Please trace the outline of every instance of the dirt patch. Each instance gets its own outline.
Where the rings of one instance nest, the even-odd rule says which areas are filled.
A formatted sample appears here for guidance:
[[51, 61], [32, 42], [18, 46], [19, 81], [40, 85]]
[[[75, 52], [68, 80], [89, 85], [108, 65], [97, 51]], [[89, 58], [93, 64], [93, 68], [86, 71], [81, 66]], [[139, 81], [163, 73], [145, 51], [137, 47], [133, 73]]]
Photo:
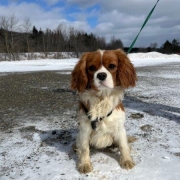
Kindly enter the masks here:
[[19, 122], [15, 120], [21, 117], [25, 119], [31, 117], [31, 119], [38, 116], [42, 116], [47, 117], [53, 114], [61, 116], [66, 110], [70, 108], [73, 110], [77, 109], [76, 105], [77, 97], [75, 93], [69, 89], [70, 79], [70, 75], [64, 74], [60, 74], [56, 72], [34, 72], [32, 73], [17, 73], [15, 74], [11, 73], [5, 76], [0, 76], [0, 116], [1, 114], [0, 130], [3, 131], [10, 129], [19, 125]]
[[148, 124], [146, 125], [144, 125], [140, 127], [141, 130], [145, 132], [151, 132], [153, 130], [153, 126], [152, 126]]
[[40, 133], [41, 131], [35, 128], [35, 126], [27, 126], [29, 127], [24, 127], [18, 130], [21, 132], [36, 132]]
[[174, 153], [174, 155], [180, 158], [180, 152], [176, 152], [178, 153]]
[[130, 118], [135, 119], [141, 119], [145, 116], [143, 114], [139, 113], [132, 113], [130, 116]]

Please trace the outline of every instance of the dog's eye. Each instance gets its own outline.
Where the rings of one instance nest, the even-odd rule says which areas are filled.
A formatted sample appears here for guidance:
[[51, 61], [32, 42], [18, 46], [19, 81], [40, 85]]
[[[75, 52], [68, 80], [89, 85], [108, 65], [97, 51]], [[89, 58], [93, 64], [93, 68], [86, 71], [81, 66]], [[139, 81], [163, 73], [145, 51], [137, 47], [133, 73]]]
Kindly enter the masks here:
[[117, 66], [113, 64], [109, 64], [108, 68], [109, 66], [109, 69], [113, 69]]
[[93, 66], [89, 66], [88, 69], [88, 70], [94, 72], [92, 71], [96, 71], [96, 67], [92, 65]]

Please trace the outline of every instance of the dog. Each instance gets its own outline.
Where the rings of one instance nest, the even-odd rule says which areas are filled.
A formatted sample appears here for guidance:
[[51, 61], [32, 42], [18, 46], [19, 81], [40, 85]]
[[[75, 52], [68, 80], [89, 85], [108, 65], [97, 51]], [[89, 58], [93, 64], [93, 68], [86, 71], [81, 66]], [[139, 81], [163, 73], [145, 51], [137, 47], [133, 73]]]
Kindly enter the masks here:
[[78, 155], [78, 161], [77, 168], [80, 173], [88, 173], [92, 171], [93, 167], [90, 158], [90, 146], [92, 146], [100, 149], [115, 145], [119, 148], [120, 154], [120, 158], [119, 162], [121, 167], [125, 169], [130, 169], [136, 166], [130, 154], [130, 150], [127, 139], [125, 125], [124, 127], [125, 119], [125, 111], [122, 102], [125, 89], [136, 85], [137, 78], [135, 68], [123, 50], [118, 49], [116, 50], [98, 50], [94, 52], [88, 52], [82, 55], [81, 59], [76, 64], [71, 74], [71, 89], [78, 91], [80, 97], [78, 118], [79, 124], [79, 131], [76, 138], [76, 148]]

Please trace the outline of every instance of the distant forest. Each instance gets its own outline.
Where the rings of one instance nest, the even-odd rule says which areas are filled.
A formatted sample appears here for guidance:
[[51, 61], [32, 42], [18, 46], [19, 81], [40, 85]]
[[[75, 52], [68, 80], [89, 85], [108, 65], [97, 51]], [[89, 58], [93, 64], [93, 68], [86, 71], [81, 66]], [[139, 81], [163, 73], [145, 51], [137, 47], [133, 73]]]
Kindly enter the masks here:
[[[13, 15], [8, 17], [4, 16], [0, 16], [0, 52], [6, 55], [8, 60], [19, 60], [19, 54], [24, 53], [30, 54], [36, 52], [43, 52], [47, 57], [48, 52], [56, 52], [57, 54], [56, 58], [60, 58], [62, 52], [73, 52], [75, 57], [79, 57], [80, 54], [84, 52], [97, 50], [98, 49], [114, 49], [121, 48], [127, 51], [129, 47], [124, 47], [121, 39], [116, 39], [113, 35], [109, 43], [106, 42], [105, 37], [101, 36], [101, 37], [96, 35], [92, 33], [87, 33], [83, 31], [76, 29], [72, 27], [67, 27], [63, 24], [59, 24], [56, 29], [52, 30], [48, 28], [44, 31], [40, 29], [38, 30], [34, 25], [33, 27], [29, 18], [25, 18], [23, 22], [21, 22]], [[175, 39], [171, 42], [167, 41], [159, 48], [157, 48], [157, 43], [151, 43], [149, 47], [145, 47], [133, 48], [131, 52], [147, 52], [156, 51], [169, 54], [174, 53], [180, 53], [180, 40]]]

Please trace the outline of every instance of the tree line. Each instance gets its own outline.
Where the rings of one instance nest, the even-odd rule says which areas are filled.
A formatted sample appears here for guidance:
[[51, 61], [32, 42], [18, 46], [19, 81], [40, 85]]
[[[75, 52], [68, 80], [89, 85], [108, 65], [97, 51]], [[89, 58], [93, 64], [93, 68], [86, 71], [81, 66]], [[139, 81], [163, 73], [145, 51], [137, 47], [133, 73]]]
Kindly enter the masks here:
[[[68, 27], [63, 24], [59, 24], [54, 30], [48, 28], [45, 30], [38, 29], [34, 26], [32, 24], [29, 18], [25, 18], [21, 23], [14, 15], [7, 16], [0, 16], [0, 53], [4, 55], [5, 60], [19, 60], [22, 53], [27, 53], [27, 59], [32, 59], [34, 52], [43, 52], [46, 58], [49, 52], [56, 52], [56, 57], [52, 58], [62, 58], [62, 52], [73, 52], [74, 57], [78, 57], [82, 52], [93, 51], [99, 49], [113, 49], [122, 48], [126, 51], [128, 50], [128, 46], [124, 48], [121, 39], [117, 39], [112, 35], [110, 42], [106, 43], [105, 37], [96, 35], [92, 33], [88, 33], [80, 30], [78, 30], [72, 27]], [[144, 52], [157, 51], [165, 53], [173, 53], [180, 52], [180, 44], [178, 40], [175, 39], [171, 42], [167, 41], [163, 44], [161, 48], [157, 48], [157, 43], [152, 43], [149, 47], [145, 48], [133, 48], [131, 52]]]
[[63, 24], [59, 24], [56, 29], [52, 30], [48, 28], [45, 30], [39, 30], [34, 26], [32, 25], [29, 18], [25, 18], [23, 22], [20, 22], [14, 15], [8, 16], [10, 17], [2, 16], [0, 18], [0, 53], [4, 53], [8, 60], [19, 60], [19, 54], [24, 53], [28, 53], [28, 59], [31, 59], [34, 52], [40, 52], [44, 53], [47, 58], [48, 52], [56, 52], [56, 58], [60, 58], [62, 52], [73, 52], [75, 57], [79, 57], [80, 53], [88, 51], [93, 51], [99, 49], [110, 49], [123, 48], [123, 42], [119, 39], [115, 39], [113, 35], [109, 43], [107, 43], [104, 37], [97, 36], [92, 33], [89, 34], [83, 31], [76, 29], [72, 27], [67, 27]]
[[[135, 52], [133, 53], [140, 52], [150, 52], [154, 51], [166, 54], [180, 54], [180, 41], [177, 39], [173, 39], [171, 43], [169, 40], [167, 40], [158, 48], [157, 46], [159, 45], [156, 43], [151, 43], [149, 47], [137, 47], [133, 48], [131, 52]], [[128, 47], [124, 47], [124, 50], [126, 51], [130, 48]]]

